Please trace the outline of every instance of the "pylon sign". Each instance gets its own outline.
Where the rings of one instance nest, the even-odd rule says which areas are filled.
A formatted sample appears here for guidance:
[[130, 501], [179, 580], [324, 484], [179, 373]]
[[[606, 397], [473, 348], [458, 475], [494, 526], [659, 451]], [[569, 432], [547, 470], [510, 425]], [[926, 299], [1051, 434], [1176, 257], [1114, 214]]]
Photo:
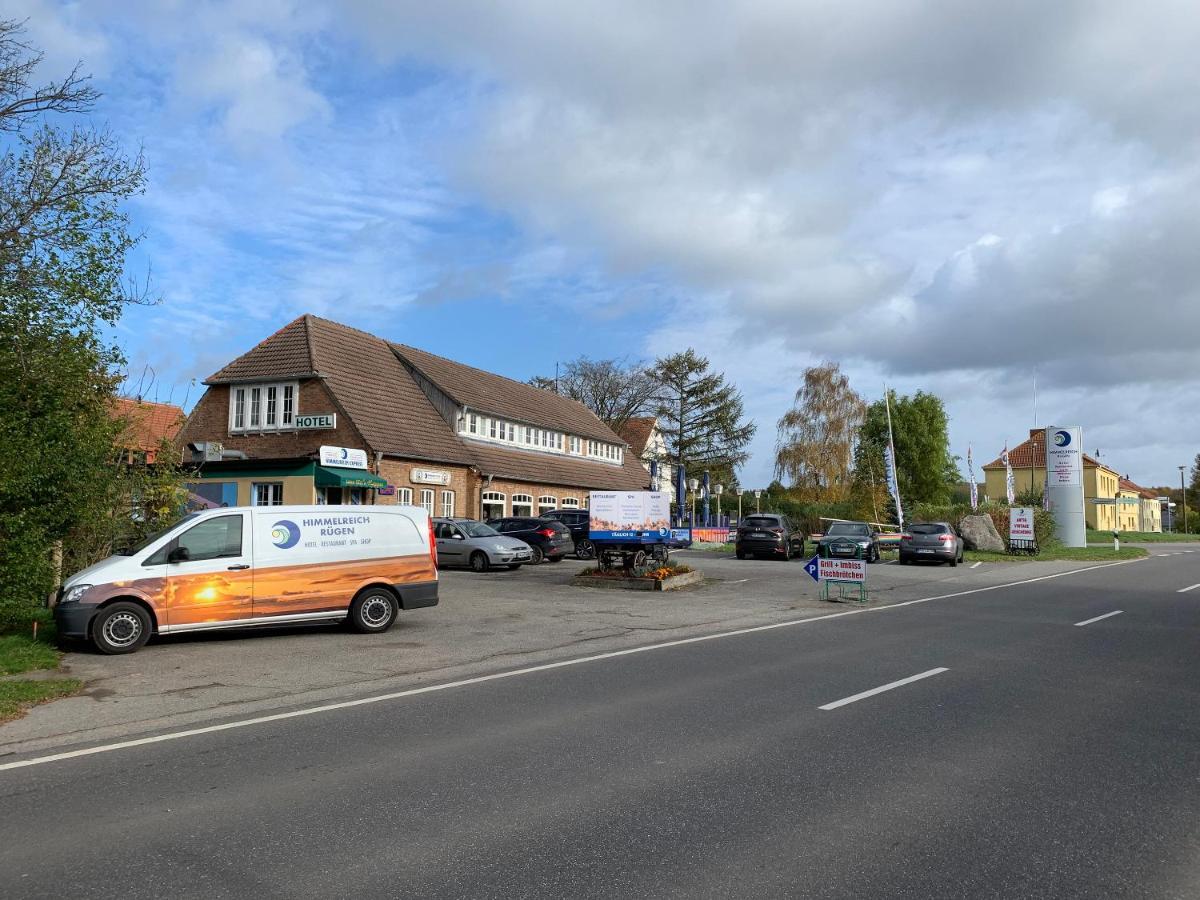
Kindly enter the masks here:
[[1045, 432], [1045, 495], [1047, 508], [1055, 515], [1056, 535], [1065, 546], [1086, 547], [1086, 527], [1083, 476], [1083, 446], [1082, 429], [1077, 426], [1049, 426]]

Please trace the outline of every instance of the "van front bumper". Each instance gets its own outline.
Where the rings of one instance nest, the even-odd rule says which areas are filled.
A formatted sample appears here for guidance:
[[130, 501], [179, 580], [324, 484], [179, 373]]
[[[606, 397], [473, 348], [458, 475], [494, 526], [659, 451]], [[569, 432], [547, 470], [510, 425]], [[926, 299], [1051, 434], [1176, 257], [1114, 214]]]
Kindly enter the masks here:
[[437, 606], [438, 602], [438, 581], [421, 583], [405, 583], [393, 585], [400, 599], [401, 608], [407, 610], [418, 608]]
[[60, 636], [71, 638], [88, 638], [90, 623], [97, 610], [97, 605], [75, 602], [66, 604], [60, 603], [56, 604], [53, 609], [54, 619], [57, 632]]

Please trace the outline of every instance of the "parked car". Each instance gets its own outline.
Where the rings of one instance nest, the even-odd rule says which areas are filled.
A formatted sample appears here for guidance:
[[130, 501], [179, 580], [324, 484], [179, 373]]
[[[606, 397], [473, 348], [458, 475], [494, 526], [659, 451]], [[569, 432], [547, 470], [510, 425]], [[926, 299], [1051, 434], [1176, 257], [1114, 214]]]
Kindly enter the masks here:
[[870, 564], [880, 559], [878, 534], [869, 523], [861, 522], [844, 521], [831, 523], [825, 533], [819, 540], [817, 546], [817, 554], [824, 558], [861, 558]]
[[570, 531], [575, 548], [575, 555], [582, 560], [589, 560], [594, 558], [596, 554], [595, 545], [589, 540], [589, 530], [590, 514], [588, 510], [574, 509], [559, 509], [543, 513], [541, 517], [561, 522], [567, 526]]
[[69, 577], [51, 603], [59, 637], [87, 639], [106, 655], [136, 652], [151, 635], [343, 620], [355, 631], [374, 634], [387, 631], [403, 611], [438, 604], [438, 575], [435, 565], [435, 539], [427, 511], [415, 506], [312, 506], [226, 507], [194, 512], [123, 553], [108, 558]]
[[744, 559], [748, 555], [768, 555], [786, 560], [804, 554], [805, 536], [785, 515], [761, 513], [747, 516], [739, 523], [735, 541], [735, 551], [738, 559]]
[[965, 546], [962, 538], [957, 535], [949, 523], [940, 522], [913, 523], [901, 537], [899, 556], [900, 564], [906, 565], [916, 560], [925, 559], [949, 564], [953, 567], [963, 560]]
[[567, 555], [575, 552], [575, 547], [571, 537], [570, 529], [562, 522], [546, 518], [530, 517], [509, 517], [489, 520], [487, 524], [504, 535], [518, 539], [528, 544], [531, 549], [531, 563], [537, 564], [545, 560], [552, 562], [559, 562]]
[[476, 520], [464, 518], [440, 518], [433, 519], [439, 566], [469, 566], [477, 572], [483, 572], [493, 566], [504, 566], [512, 571], [532, 561], [532, 549], [526, 542], [514, 537], [503, 535], [488, 525]]

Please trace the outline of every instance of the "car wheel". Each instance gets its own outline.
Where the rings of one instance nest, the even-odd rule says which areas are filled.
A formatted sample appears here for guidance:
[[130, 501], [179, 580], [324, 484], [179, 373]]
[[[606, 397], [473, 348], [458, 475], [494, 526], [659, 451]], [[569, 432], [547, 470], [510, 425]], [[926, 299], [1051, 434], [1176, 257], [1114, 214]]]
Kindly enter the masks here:
[[792, 557], [792, 549], [790, 543], [785, 543], [784, 547], [783, 560], [788, 562]]
[[122, 601], [103, 608], [93, 619], [90, 629], [91, 639], [96, 648], [105, 654], [114, 655], [136, 652], [148, 640], [151, 630], [151, 619], [145, 609], [137, 603]]
[[957, 557], [952, 557], [949, 561], [949, 565], [952, 567], [957, 567], [958, 561]]
[[476, 551], [470, 555], [470, 567], [477, 572], [483, 572], [488, 570], [489, 566], [489, 561], [487, 555], [481, 551]]
[[746, 552], [740, 548], [735, 550], [735, 555], [738, 560], [744, 560], [746, 557]]
[[544, 554], [540, 547], [534, 545], [531, 549], [531, 564], [536, 565], [542, 563], [544, 560]]
[[594, 558], [596, 554], [595, 545], [589, 540], [585, 539], [576, 543], [576, 556], [582, 560], [589, 560]]
[[360, 633], [379, 633], [389, 630], [397, 615], [397, 602], [391, 592], [382, 588], [370, 588], [359, 594], [350, 605], [348, 623], [353, 630]]

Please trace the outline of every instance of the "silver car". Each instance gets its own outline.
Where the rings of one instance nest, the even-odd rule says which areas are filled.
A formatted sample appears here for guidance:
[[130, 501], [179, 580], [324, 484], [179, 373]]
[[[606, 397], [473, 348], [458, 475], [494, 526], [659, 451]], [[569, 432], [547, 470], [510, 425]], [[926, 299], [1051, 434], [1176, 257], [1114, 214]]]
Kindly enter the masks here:
[[478, 572], [483, 572], [494, 566], [502, 566], [515, 570], [532, 559], [532, 550], [528, 544], [518, 539], [501, 534], [491, 527], [477, 520], [462, 518], [433, 518], [439, 566], [468, 566]]

